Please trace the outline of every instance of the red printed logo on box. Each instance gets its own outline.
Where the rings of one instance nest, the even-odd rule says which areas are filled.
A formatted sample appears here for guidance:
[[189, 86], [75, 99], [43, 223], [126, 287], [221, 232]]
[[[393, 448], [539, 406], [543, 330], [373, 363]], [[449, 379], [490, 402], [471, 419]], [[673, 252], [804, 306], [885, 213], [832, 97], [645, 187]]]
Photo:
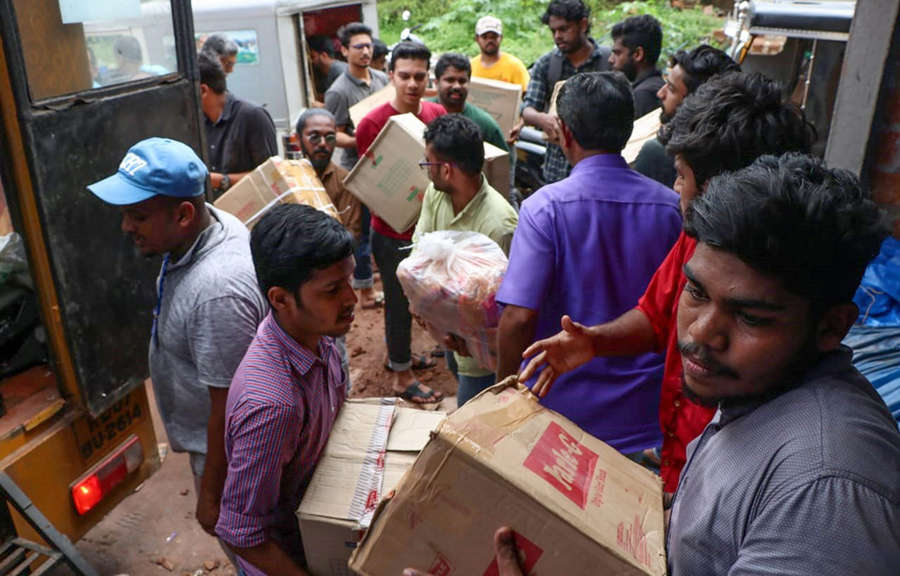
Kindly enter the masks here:
[[[542, 549], [532, 542], [517, 532], [514, 535], [518, 555], [519, 564], [522, 568], [524, 574], [530, 574], [542, 554]], [[492, 562], [482, 576], [499, 576], [499, 568], [495, 557]]]
[[590, 483], [598, 458], [597, 454], [593, 452], [580, 443], [555, 422], [551, 422], [525, 461], [523, 465], [552, 485], [582, 509], [586, 508]]
[[452, 567], [447, 559], [442, 554], [438, 554], [428, 572], [432, 576], [449, 576], [452, 571]]

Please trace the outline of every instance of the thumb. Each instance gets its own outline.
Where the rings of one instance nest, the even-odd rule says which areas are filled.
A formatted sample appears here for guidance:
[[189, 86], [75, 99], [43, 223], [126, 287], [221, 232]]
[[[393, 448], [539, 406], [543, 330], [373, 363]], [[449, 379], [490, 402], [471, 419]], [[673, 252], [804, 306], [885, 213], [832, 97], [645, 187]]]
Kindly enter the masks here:
[[521, 568], [518, 561], [518, 555], [515, 543], [514, 533], [510, 527], [501, 527], [495, 534], [495, 553], [500, 575], [505, 576], [522, 576]]
[[564, 315], [561, 320], [561, 326], [564, 331], [573, 334], [580, 334], [585, 331], [585, 327], [579, 323], [573, 321], [569, 315]]

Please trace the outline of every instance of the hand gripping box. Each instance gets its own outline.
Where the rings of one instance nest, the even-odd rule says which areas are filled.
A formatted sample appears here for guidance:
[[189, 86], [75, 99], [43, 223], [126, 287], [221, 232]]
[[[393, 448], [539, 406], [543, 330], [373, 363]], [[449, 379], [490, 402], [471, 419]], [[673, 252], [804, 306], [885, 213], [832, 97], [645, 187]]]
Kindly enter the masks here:
[[350, 555], [370, 521], [378, 501], [395, 487], [427, 442], [431, 433], [445, 416], [443, 412], [431, 412], [398, 406], [393, 398], [351, 399], [344, 404], [297, 513], [309, 571], [314, 576], [350, 576], [348, 562]]
[[283, 203], [306, 204], [323, 211], [339, 220], [338, 213], [314, 169], [308, 160], [285, 160], [277, 156], [269, 159], [245, 176], [223, 195], [214, 202], [214, 206], [237, 217], [250, 228], [273, 206]]
[[521, 85], [476, 77], [472, 77], [469, 83], [468, 102], [486, 111], [496, 120], [504, 135], [508, 135], [518, 120], [522, 93]]
[[525, 574], [584, 576], [599, 574], [663, 576], [666, 570], [662, 490], [659, 478], [586, 433], [560, 415], [541, 406], [530, 392], [516, 383], [513, 377], [481, 393], [445, 420], [397, 488], [394, 496], [381, 502], [367, 534], [351, 558], [350, 567], [363, 576], [395, 576], [408, 566], [439, 576], [496, 576], [492, 534], [502, 525], [510, 525], [515, 532], [521, 560]]

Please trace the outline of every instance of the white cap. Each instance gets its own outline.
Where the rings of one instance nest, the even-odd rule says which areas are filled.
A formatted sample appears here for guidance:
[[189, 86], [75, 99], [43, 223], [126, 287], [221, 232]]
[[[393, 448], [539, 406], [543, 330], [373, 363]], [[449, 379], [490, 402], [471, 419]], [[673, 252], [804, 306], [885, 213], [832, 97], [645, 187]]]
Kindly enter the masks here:
[[484, 16], [477, 21], [475, 29], [476, 35], [480, 36], [489, 32], [494, 32], [502, 36], [502, 24], [501, 20], [493, 16]]

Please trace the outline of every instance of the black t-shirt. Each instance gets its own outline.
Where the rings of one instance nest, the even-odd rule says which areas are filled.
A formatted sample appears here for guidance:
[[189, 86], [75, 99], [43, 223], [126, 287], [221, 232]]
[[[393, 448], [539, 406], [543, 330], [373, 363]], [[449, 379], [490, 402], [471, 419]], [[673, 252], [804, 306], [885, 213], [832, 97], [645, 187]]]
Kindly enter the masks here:
[[670, 188], [674, 186], [677, 175], [674, 165], [674, 159], [666, 153], [665, 148], [656, 137], [645, 142], [633, 164], [632, 168], [638, 172]]
[[274, 123], [269, 114], [264, 108], [248, 102], [240, 100], [228, 93], [225, 107], [219, 120], [213, 123], [206, 117], [204, 124], [207, 141], [209, 168], [210, 172], [225, 173], [239, 173], [252, 170], [277, 153], [276, 133]]

